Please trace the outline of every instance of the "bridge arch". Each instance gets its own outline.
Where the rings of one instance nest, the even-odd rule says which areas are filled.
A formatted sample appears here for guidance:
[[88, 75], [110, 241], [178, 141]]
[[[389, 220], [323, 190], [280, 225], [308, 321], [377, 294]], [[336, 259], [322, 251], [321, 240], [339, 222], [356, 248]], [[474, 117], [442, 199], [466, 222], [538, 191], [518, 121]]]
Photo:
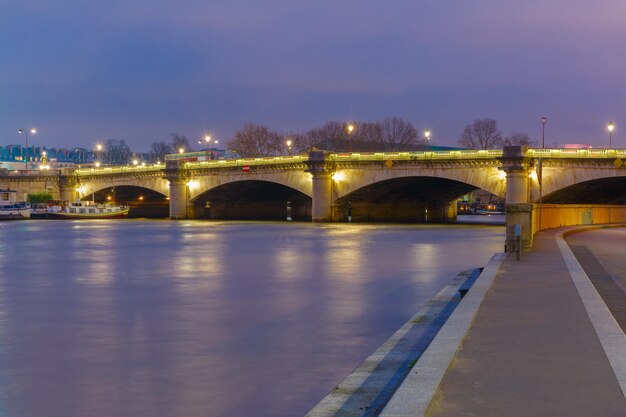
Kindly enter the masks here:
[[82, 199], [83, 197], [109, 189], [119, 187], [134, 187], [144, 189], [169, 197], [169, 186], [168, 181], [160, 176], [136, 177], [129, 176], [111, 177], [83, 177], [79, 179], [76, 189], [77, 193], [77, 197]]
[[605, 177], [579, 182], [553, 191], [543, 197], [542, 202], [548, 204], [603, 204], [626, 205], [626, 175], [619, 177]]
[[[624, 167], [617, 168], [612, 164], [603, 163], [596, 166], [585, 165], [575, 166], [564, 164], [544, 165], [542, 179], [542, 185], [543, 201], [566, 204], [591, 202], [604, 203], [618, 199], [619, 190], [624, 190], [624, 185], [626, 181], [626, 171]], [[538, 186], [534, 186], [531, 199], [536, 203], [539, 199]], [[602, 198], [601, 192], [606, 193], [606, 198]]]
[[470, 167], [453, 165], [447, 166], [426, 166], [417, 168], [413, 167], [408, 167], [404, 169], [381, 169], [375, 170], [339, 169], [335, 172], [334, 177], [337, 199], [341, 198], [360, 189], [380, 182], [403, 178], [438, 178], [468, 185], [477, 189], [483, 189], [499, 197], [504, 196], [506, 186], [504, 176], [497, 163], [491, 163], [487, 165], [482, 165], [480, 169], [471, 169]]
[[[210, 219], [243, 219], [266, 220], [284, 220], [288, 217], [294, 220], [309, 220], [311, 216], [312, 197], [301, 191], [281, 183], [244, 177], [237, 180], [226, 182], [208, 189], [201, 193], [197, 193], [189, 200], [194, 212], [194, 217]], [[190, 183], [190, 188], [194, 188], [193, 179]]]
[[420, 176], [404, 176], [375, 182], [344, 195], [336, 200], [334, 217], [341, 219], [350, 215], [354, 221], [384, 221], [405, 222], [446, 221], [456, 217], [456, 199], [479, 188], [470, 184], [444, 178]]

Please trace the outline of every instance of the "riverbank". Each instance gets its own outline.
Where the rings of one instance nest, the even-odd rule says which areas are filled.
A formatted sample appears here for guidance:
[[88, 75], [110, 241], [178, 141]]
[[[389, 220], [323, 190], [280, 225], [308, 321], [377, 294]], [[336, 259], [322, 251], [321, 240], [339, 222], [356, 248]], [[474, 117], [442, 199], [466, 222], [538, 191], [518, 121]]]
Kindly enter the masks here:
[[455, 311], [381, 413], [381, 417], [435, 416], [440, 417], [467, 415], [494, 416], [624, 416], [626, 412], [626, 337], [587, 275], [563, 238], [563, 233], [574, 228], [562, 230], [547, 230], [536, 235], [534, 248], [518, 262], [510, 256], [497, 268], [493, 282], [482, 282], [486, 296], [483, 301], [477, 284]]
[[305, 417], [330, 417], [338, 415], [345, 417], [366, 417], [378, 415], [444, 324], [461, 301], [461, 290], [471, 287], [482, 271], [482, 267], [460, 273], [379, 348], [350, 374], [309, 412]]

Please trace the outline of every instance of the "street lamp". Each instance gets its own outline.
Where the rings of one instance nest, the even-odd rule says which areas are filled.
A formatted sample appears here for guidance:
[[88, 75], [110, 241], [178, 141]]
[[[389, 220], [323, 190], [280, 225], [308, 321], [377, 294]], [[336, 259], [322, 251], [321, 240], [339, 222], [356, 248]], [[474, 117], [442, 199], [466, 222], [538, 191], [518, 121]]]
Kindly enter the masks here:
[[[28, 158], [28, 135], [29, 133], [33, 134], [37, 134], [37, 129], [33, 128], [28, 129], [24, 129], [20, 128], [19, 130], [18, 128], [18, 133], [20, 134], [24, 133], [25, 135], [26, 158]], [[24, 157], [22, 154], [22, 160], [26, 162]]]
[[610, 121], [607, 127], [607, 128], [609, 132], [609, 149], [611, 149], [612, 145], [612, 133], [615, 128], [615, 126], [612, 121]]
[[424, 133], [424, 135], [427, 141], [429, 141], [429, 140], [431, 133], [429, 129], [427, 128]]
[[181, 147], [180, 149], [179, 147], [179, 153], [182, 154], [183, 154], [185, 150], [183, 150], [185, 149]]
[[348, 123], [346, 127], [347, 133], [349, 137], [349, 151], [352, 152], [352, 135], [356, 128], [356, 126], [352, 123]]
[[286, 143], [288, 150], [288, 154], [291, 155], [292, 144], [292, 140], [290, 139], [289, 138], [286, 142]]
[[95, 150], [96, 149], [95, 155], [96, 159], [96, 167], [98, 167], [100, 166], [101, 152], [103, 148], [103, 145], [97, 142]]
[[545, 125], [547, 121], [547, 116], [546, 118], [545, 116], [541, 118], [542, 130], [542, 149], [546, 148], [545, 147]]
[[[539, 218], [539, 230], [543, 229], [542, 228], [542, 192], [543, 172], [542, 159], [540, 156], [538, 163], [538, 174], [539, 196], [539, 212], [538, 210]], [[545, 149], [545, 126], [547, 122], [547, 117], [544, 115], [541, 119], [542, 131], [542, 149]]]
[[44, 176], [44, 193], [47, 193], [47, 174], [50, 167], [47, 163], [47, 153], [46, 151], [42, 151], [42, 163], [39, 167], [42, 172], [43, 170]]

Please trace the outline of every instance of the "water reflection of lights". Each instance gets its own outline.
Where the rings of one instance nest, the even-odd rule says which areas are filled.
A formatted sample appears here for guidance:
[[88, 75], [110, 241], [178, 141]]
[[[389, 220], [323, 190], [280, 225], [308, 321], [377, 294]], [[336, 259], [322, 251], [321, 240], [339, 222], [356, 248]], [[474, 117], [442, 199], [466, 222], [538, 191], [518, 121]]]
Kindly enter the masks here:
[[282, 281], [289, 281], [296, 280], [300, 275], [301, 277], [299, 259], [302, 257], [297, 249], [293, 247], [278, 247], [274, 254], [274, 260], [273, 264], [277, 266], [277, 270], [281, 273], [276, 274], [277, 278]]
[[436, 278], [436, 270], [432, 267], [438, 263], [439, 256], [443, 256], [441, 253], [442, 246], [429, 243], [415, 243], [412, 248], [412, 258], [414, 263], [413, 267], [417, 272], [413, 279], [414, 279], [420, 282], [433, 282]]
[[85, 262], [88, 272], [81, 274], [77, 281], [84, 283], [100, 285], [107, 285], [111, 283], [113, 278], [110, 264], [114, 259], [115, 254], [113, 250], [115, 244], [114, 240], [110, 234], [105, 232], [100, 232], [89, 237], [89, 243], [92, 248], [88, 252], [90, 262]]

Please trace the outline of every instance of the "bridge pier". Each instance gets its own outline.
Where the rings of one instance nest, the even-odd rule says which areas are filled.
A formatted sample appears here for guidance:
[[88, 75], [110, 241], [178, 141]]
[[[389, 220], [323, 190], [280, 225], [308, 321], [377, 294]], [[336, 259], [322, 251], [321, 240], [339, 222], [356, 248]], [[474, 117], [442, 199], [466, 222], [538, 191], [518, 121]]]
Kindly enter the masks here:
[[457, 205], [455, 200], [451, 203], [446, 202], [440, 203], [432, 203], [428, 205], [427, 211], [427, 222], [444, 223], [455, 221], [457, 217]]
[[505, 252], [514, 252], [515, 248], [514, 224], [521, 224], [522, 228], [521, 242], [524, 249], [531, 250], [533, 240], [532, 219], [532, 204], [530, 203], [529, 186], [529, 174], [533, 164], [533, 160], [524, 156], [526, 151], [525, 147], [519, 146], [505, 146], [503, 149], [503, 155], [501, 159], [502, 164], [502, 168], [506, 174], [506, 192], [505, 196], [506, 204], [506, 231]]
[[71, 202], [76, 201], [77, 197], [76, 187], [78, 185], [74, 179], [67, 175], [60, 175], [58, 180], [59, 194], [59, 199], [62, 201], [67, 201]]
[[307, 171], [311, 173], [312, 177], [312, 222], [327, 222], [335, 220], [332, 215], [333, 213], [334, 195], [332, 175], [334, 171], [334, 165], [333, 161], [329, 159], [330, 152], [317, 150], [309, 152], [309, 159], [307, 163], [308, 167]]
[[178, 161], [174, 160], [166, 162], [165, 177], [163, 177], [169, 181], [170, 200], [169, 201], [169, 215], [170, 219], [185, 219], [189, 217], [188, 208], [189, 203], [188, 182], [188, 175], [181, 167]]

